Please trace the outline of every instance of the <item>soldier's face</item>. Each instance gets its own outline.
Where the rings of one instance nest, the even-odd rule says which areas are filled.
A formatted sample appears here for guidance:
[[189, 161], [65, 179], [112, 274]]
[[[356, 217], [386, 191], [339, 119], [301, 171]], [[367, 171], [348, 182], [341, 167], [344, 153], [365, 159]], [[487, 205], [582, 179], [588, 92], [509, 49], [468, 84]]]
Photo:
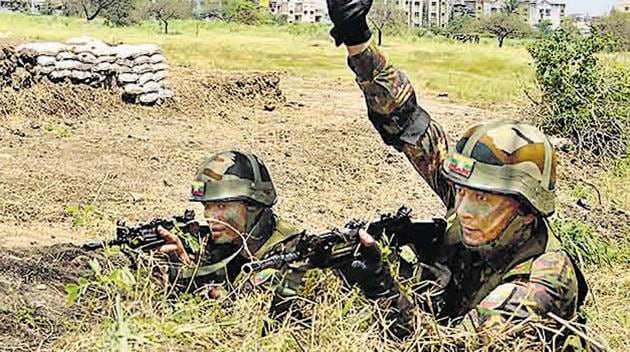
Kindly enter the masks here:
[[495, 194], [471, 189], [466, 187], [456, 186], [456, 213], [461, 224], [465, 243], [471, 246], [478, 246], [486, 244], [499, 237], [512, 220], [518, 214], [519, 208], [519, 204], [516, 200], [509, 196]]
[[231, 201], [229, 202], [207, 202], [204, 204], [205, 208], [204, 215], [211, 228], [213, 242], [217, 244], [223, 244], [237, 242], [241, 239], [241, 234], [245, 233], [247, 221], [247, 207], [244, 201]]

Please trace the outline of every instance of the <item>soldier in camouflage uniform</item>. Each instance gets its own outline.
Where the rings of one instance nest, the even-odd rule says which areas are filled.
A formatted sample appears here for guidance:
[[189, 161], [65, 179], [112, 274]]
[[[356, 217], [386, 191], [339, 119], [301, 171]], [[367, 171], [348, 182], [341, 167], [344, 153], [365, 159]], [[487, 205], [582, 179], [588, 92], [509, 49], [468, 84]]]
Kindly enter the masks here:
[[[157, 230], [167, 243], [159, 248], [159, 252], [178, 258], [181, 265], [175, 265], [177, 279], [185, 283], [181, 285], [194, 290], [205, 289], [210, 296], [215, 298], [226, 293], [226, 287], [238, 285], [249, 290], [269, 280], [274, 274], [270, 271], [262, 271], [244, 281], [240, 274], [241, 267], [244, 263], [261, 258], [278, 243], [298, 232], [296, 228], [274, 214], [272, 207], [278, 198], [268, 170], [262, 161], [253, 154], [236, 151], [224, 151], [207, 157], [199, 167], [191, 188], [191, 201], [203, 203], [204, 215], [211, 230], [210, 236], [197, 242], [194, 247], [201, 248], [197, 254], [189, 255], [185, 250], [180, 237], [161, 227]], [[280, 279], [281, 283], [277, 286], [272, 313], [277, 314], [286, 307], [280, 306], [284, 299], [295, 295], [301, 280], [301, 274], [290, 273]]]
[[[588, 289], [579, 269], [551, 232], [546, 219], [555, 211], [556, 155], [547, 137], [535, 127], [510, 120], [488, 122], [472, 126], [452, 148], [443, 129], [418, 103], [412, 86], [405, 74], [391, 65], [381, 51], [370, 42], [371, 34], [365, 20], [372, 0], [328, 0], [329, 14], [334, 25], [331, 33], [338, 45], [345, 44], [349, 53], [348, 62], [365, 97], [369, 118], [385, 142], [405, 154], [416, 170], [440, 198], [447, 208], [448, 226], [430, 258], [418, 258], [429, 265], [432, 270], [423, 270], [423, 278], [434, 278], [442, 292], [434, 301], [438, 301], [436, 316], [463, 322], [463, 326], [479, 331], [508, 323], [517, 323], [529, 318], [545, 318], [551, 313], [568, 320], [574, 319]], [[402, 295], [386, 267], [382, 265], [373, 238], [361, 231], [360, 237], [371, 263], [354, 264], [346, 272], [370, 298], [379, 298], [398, 308], [401, 323], [409, 323], [410, 301]]]

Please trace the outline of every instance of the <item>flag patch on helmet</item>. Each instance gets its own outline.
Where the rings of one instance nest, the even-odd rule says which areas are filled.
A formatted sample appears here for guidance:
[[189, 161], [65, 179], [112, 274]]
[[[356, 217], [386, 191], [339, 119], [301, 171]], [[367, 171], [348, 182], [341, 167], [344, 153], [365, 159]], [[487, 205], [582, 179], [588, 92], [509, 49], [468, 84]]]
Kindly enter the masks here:
[[205, 193], [205, 182], [199, 181], [194, 181], [191, 186], [191, 192], [192, 196], [203, 196]]
[[451, 171], [467, 178], [470, 177], [474, 166], [475, 160], [458, 154], [454, 154], [456, 155], [452, 155], [448, 163], [448, 169]]

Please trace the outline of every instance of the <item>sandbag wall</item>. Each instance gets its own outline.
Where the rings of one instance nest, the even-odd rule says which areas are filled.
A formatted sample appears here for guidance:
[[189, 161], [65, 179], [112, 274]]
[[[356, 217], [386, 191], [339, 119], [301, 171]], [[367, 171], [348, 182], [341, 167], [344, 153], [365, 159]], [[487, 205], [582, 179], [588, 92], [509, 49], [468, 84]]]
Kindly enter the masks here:
[[69, 40], [65, 42], [28, 43], [17, 46], [16, 51], [20, 59], [19, 63], [38, 80], [44, 78], [56, 83], [69, 81], [75, 84], [85, 84], [97, 88], [110, 88], [119, 87], [123, 89], [123, 99], [128, 102], [149, 105], [160, 103], [172, 98], [173, 94], [167, 87], [166, 79], [169, 67], [158, 45], [151, 44], [133, 45], [124, 44], [115, 46], [111, 46], [101, 41], [83, 37]]

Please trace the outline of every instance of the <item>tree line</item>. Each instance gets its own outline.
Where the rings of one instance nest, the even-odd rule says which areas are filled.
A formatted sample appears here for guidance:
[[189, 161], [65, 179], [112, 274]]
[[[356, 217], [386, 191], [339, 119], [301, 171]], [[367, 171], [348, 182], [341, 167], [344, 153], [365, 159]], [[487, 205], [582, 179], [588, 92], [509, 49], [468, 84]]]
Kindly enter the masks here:
[[[443, 35], [450, 38], [467, 40], [472, 36], [487, 35], [495, 37], [499, 47], [503, 46], [507, 38], [540, 38], [551, 35], [552, 30], [552, 22], [544, 19], [533, 28], [529, 25], [525, 14], [521, 13], [520, 0], [508, 0], [503, 5], [501, 9], [495, 13], [477, 18], [475, 14], [464, 8], [454, 8], [451, 14], [450, 19], [445, 27], [431, 26], [417, 31], [421, 35], [430, 32], [437, 35]], [[370, 16], [370, 21], [376, 32], [378, 43], [382, 43], [383, 34], [395, 34], [408, 26], [410, 20], [403, 9], [393, 1], [375, 0]], [[597, 36], [606, 36], [615, 43], [615, 50], [626, 51], [630, 50], [630, 14], [614, 12], [607, 16], [599, 19], [590, 25], [591, 34]], [[560, 26], [563, 30], [571, 32], [578, 32], [576, 25], [570, 18], [565, 18]]]
[[[286, 23], [286, 17], [272, 15], [269, 8], [262, 7], [252, 0], [47, 0], [39, 10], [44, 14], [60, 13], [67, 16], [82, 16], [89, 22], [98, 17], [104, 18], [107, 24], [114, 26], [126, 26], [145, 20], [155, 20], [160, 22], [164, 33], [168, 34], [170, 21], [177, 19], [212, 19], [254, 25], [266, 23]], [[454, 8], [449, 23], [444, 27], [427, 27], [413, 30], [421, 36], [429, 32], [464, 41], [483, 34], [495, 37], [500, 48], [507, 38], [545, 37], [552, 33], [552, 23], [547, 20], [542, 21], [533, 28], [529, 26], [523, 14], [519, 13], [519, 0], [508, 0], [498, 12], [479, 18], [464, 8]], [[410, 19], [402, 8], [395, 1], [375, 0], [368, 18], [380, 46], [384, 35], [393, 35], [408, 31]], [[630, 51], [630, 14], [620, 13], [614, 13], [600, 19], [591, 25], [591, 34], [610, 37], [615, 44], [615, 50]], [[564, 19], [562, 26], [565, 30], [576, 31], [575, 24], [570, 19]]]
[[83, 17], [88, 21], [92, 21], [98, 17], [102, 17], [108, 25], [117, 26], [125, 26], [132, 25], [145, 20], [156, 20], [160, 23], [165, 34], [169, 34], [169, 25], [172, 20], [183, 19], [215, 19], [254, 25], [272, 21], [281, 21], [281, 19], [275, 19], [266, 8], [260, 7], [257, 3], [250, 0], [107, 0], [48, 0], [40, 7], [40, 12], [45, 15], [60, 14], [67, 16]]

